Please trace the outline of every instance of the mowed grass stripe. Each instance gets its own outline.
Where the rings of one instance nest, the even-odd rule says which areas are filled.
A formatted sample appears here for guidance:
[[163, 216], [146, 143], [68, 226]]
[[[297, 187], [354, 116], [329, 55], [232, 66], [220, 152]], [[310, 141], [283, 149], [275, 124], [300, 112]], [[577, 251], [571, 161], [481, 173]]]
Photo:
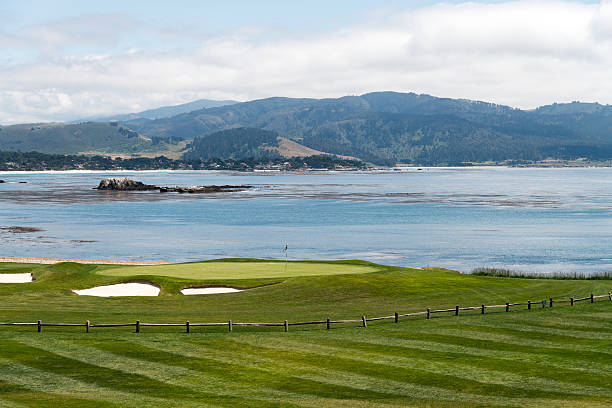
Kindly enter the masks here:
[[[573, 369], [565, 367], [558, 367], [552, 372], [548, 363], [540, 363], [539, 359], [540, 355], [531, 356], [529, 361], [516, 355], [505, 358], [485, 356], [476, 351], [469, 353], [446, 350], [442, 351], [399, 345], [382, 344], [367, 340], [359, 341], [343, 338], [325, 339], [325, 346], [331, 346], [338, 350], [350, 352], [357, 351], [365, 353], [370, 353], [371, 359], [376, 359], [378, 355], [383, 354], [392, 359], [396, 358], [401, 359], [408, 357], [413, 360], [421, 360], [426, 364], [434, 361], [443, 367], [459, 366], [463, 369], [470, 367], [480, 373], [490, 376], [490, 370], [485, 367], [494, 367], [494, 373], [502, 372], [523, 378], [532, 377], [531, 383], [535, 385], [545, 379], [553, 381], [556, 387], [568, 385], [558, 383], [567, 383], [572, 390], [580, 389], [584, 392], [599, 392], [606, 391], [604, 395], [612, 395], [608, 384], [612, 384], [612, 374], [604, 373], [594, 379], [590, 371], [585, 369]], [[542, 383], [542, 387], [550, 387], [552, 383]], [[517, 356], [521, 361], [517, 362]], [[579, 384], [583, 387], [575, 387]]]
[[[584, 336], [574, 336], [546, 331], [531, 327], [527, 328], [512, 328], [511, 326], [501, 323], [494, 326], [481, 324], [469, 324], [464, 326], [462, 330], [475, 336], [498, 336], [505, 339], [509, 342], [527, 339], [532, 343], [540, 345], [556, 347], [579, 347], [585, 350], [592, 350], [600, 347], [611, 340], [605, 339], [588, 338]], [[612, 357], [612, 349], [609, 349], [609, 353]]]
[[278, 375], [269, 375], [264, 371], [251, 369], [245, 365], [243, 361], [232, 360], [226, 361], [204, 357], [196, 353], [184, 353], [184, 348], [178, 353], [172, 352], [168, 344], [148, 344], [146, 339], [140, 342], [132, 341], [122, 343], [120, 348], [107, 342], [95, 342], [89, 344], [104, 352], [112, 353], [127, 359], [139, 359], [153, 365], [166, 365], [172, 367], [180, 367], [192, 371], [196, 371], [210, 378], [214, 378], [220, 388], [234, 391], [263, 386], [270, 380], [278, 380]]
[[4, 340], [0, 345], [0, 357], [14, 361], [24, 365], [66, 376], [66, 377], [93, 384], [109, 389], [164, 398], [172, 397], [178, 399], [213, 398], [217, 395], [197, 392], [185, 387], [175, 386], [140, 375], [127, 373], [122, 371], [107, 368], [84, 362], [11, 340]]
[[[564, 343], [577, 343], [581, 345], [586, 342], [592, 344], [596, 344], [602, 341], [608, 341], [612, 340], [612, 332], [606, 332], [605, 329], [599, 332], [595, 331], [575, 330], [568, 328], [562, 324], [542, 326], [538, 325], [526, 325], [519, 321], [512, 320], [507, 322], [496, 324], [496, 328], [502, 330], [507, 330], [516, 333], [524, 333], [531, 337], [533, 334], [535, 338], [548, 339], [557, 339]], [[492, 327], [489, 325], [476, 324], [470, 327]]]
[[275, 366], [258, 368], [250, 367], [240, 356], [236, 356], [230, 361], [223, 359], [219, 359], [216, 355], [209, 358], [201, 356], [196, 357], [192, 356], [187, 357], [173, 353], [139, 344], [130, 343], [124, 345], [119, 349], [110, 348], [103, 344], [98, 346], [113, 353], [132, 358], [139, 357], [147, 361], [157, 363], [162, 362], [169, 365], [175, 365], [193, 370], [200, 370], [208, 374], [224, 380], [229, 384], [233, 384], [234, 391], [257, 389], [268, 389], [280, 391], [284, 393], [298, 394], [328, 398], [359, 399], [398, 399], [399, 395], [393, 393], [377, 392], [364, 392], [358, 388], [345, 385], [329, 385], [319, 381], [310, 380], [295, 375], [295, 369], [281, 374]]
[[[243, 344], [237, 343], [216, 341], [214, 349], [206, 348], [200, 352], [213, 356], [212, 358], [223, 363], [239, 360], [243, 366], [256, 366], [281, 376], [292, 372], [294, 377], [299, 377], [302, 382], [309, 379], [345, 387], [357, 388], [368, 391], [368, 397], [373, 398], [381, 392], [402, 396], [404, 401], [420, 401], [428, 406], [437, 406], [436, 400], [460, 402], [462, 406], [483, 406], [483, 401], [487, 401], [486, 406], [495, 406], [497, 403], [507, 407], [507, 403], [498, 398], [486, 396], [471, 396], [471, 402], [467, 403], [469, 396], [464, 395], [460, 396], [455, 392], [432, 386], [425, 386], [409, 383], [403, 383], [390, 378], [373, 377], [353, 372], [339, 371], [301, 361], [297, 363], [282, 357], [286, 355], [281, 349], [278, 353], [255, 353], [245, 348]], [[199, 340], [191, 340], [191, 344], [200, 344]], [[206, 345], [210, 346], [210, 342], [206, 341]]]
[[[466, 403], [466, 396], [458, 397], [456, 393], [433, 387], [429, 387], [395, 381], [391, 378], [376, 378], [352, 372], [350, 373], [332, 370], [328, 367], [322, 367], [306, 363], [301, 361], [297, 364], [283, 358], [282, 350], [275, 354], [273, 360], [269, 354], [263, 355], [247, 351], [241, 352], [245, 347], [239, 343], [231, 344], [224, 340], [215, 341], [216, 348], [200, 348], [201, 353], [214, 356], [213, 358], [224, 362], [238, 360], [244, 365], [256, 366], [271, 372], [276, 372], [280, 374], [292, 373], [302, 379], [310, 379], [342, 386], [358, 387], [369, 391], [368, 396], [373, 397], [381, 391], [392, 394], [397, 394], [403, 398], [400, 406], [408, 406], [407, 401], [414, 402], [414, 406], [448, 406], [443, 400], [460, 402], [460, 406], [493, 406], [498, 402], [491, 397], [474, 396], [471, 403]], [[210, 346], [210, 342], [191, 339], [190, 344], [194, 344], [194, 348], [201, 344]], [[434, 397], [442, 400], [437, 402]], [[485, 405], [481, 401], [488, 401]], [[162, 347], [158, 343], [156, 347]]]
[[358, 360], [352, 357], [344, 357], [313, 351], [314, 345], [310, 344], [310, 348], [304, 347], [292, 347], [271, 341], [274, 346], [260, 343], [251, 344], [246, 337], [237, 337], [231, 340], [240, 343], [241, 350], [250, 347], [249, 352], [254, 354], [267, 353], [270, 357], [281, 356], [295, 364], [314, 364], [331, 370], [335, 370], [366, 375], [381, 379], [390, 378], [403, 382], [444, 388], [450, 391], [481, 395], [497, 395], [511, 398], [516, 397], [539, 398], [569, 398], [574, 397], [571, 393], [534, 389], [526, 389], [463, 378], [459, 375], [454, 375], [442, 372], [435, 373], [418, 368], [394, 366], [385, 361], [380, 363], [363, 359]]
[[[61, 407], [85, 407], [118, 408], [122, 406], [111, 402], [92, 399], [77, 398], [62, 394], [40, 391], [36, 391], [36, 395], [32, 395], [32, 390], [25, 387], [0, 380], [0, 406], [5, 407], [11, 406], [20, 407], [27, 407], [31, 406], [42, 407], [58, 407], [58, 400], [61, 399]], [[3, 404], [5, 400], [14, 403], [13, 405]]]
[[535, 344], [531, 345], [528, 338], [519, 339], [513, 338], [511, 342], [506, 338], [497, 338], [493, 336], [484, 337], [483, 333], [474, 333], [472, 332], [458, 333], [459, 331], [451, 332], [449, 329], [449, 334], [442, 334], [438, 332], [430, 332], [424, 331], [394, 334], [392, 337], [399, 339], [414, 340], [419, 340], [459, 346], [465, 346], [478, 349], [497, 351], [520, 352], [534, 354], [544, 354], [549, 356], [556, 357], [562, 360], [575, 359], [595, 364], [604, 363], [610, 358], [609, 353], [602, 353], [597, 351], [568, 349], [562, 345], [556, 344], [554, 348], [547, 345]]
[[[327, 370], [322, 370], [320, 374], [305, 374], [301, 378], [315, 380], [337, 385], [350, 384], [355, 387], [373, 392], [383, 390], [390, 393], [395, 393], [403, 396], [404, 406], [454, 406], [477, 407], [507, 407], [509, 400], [490, 396], [480, 396], [451, 393], [442, 388], [420, 386], [410, 383], [404, 383], [390, 379], [383, 379], [343, 372], [330, 372]], [[514, 406], [520, 406], [525, 400], [515, 399]]]
[[[137, 358], [129, 358], [125, 356], [120, 357], [115, 353], [102, 351], [86, 340], [80, 341], [61, 339], [52, 339], [36, 336], [20, 339], [22, 343], [65, 357], [100, 367], [143, 376], [167, 384], [190, 388], [195, 391], [209, 392], [218, 389], [222, 383], [210, 384], [197, 372], [171, 365], [157, 364]], [[114, 349], [127, 347], [130, 343], [119, 339], [109, 344]]]
[[[429, 353], [438, 354], [458, 354], [468, 358], [472, 357], [487, 365], [491, 362], [498, 360], [516, 362], [522, 364], [528, 364], [533, 363], [544, 367], [576, 370], [593, 374], [611, 375], [612, 365], [603, 362], [599, 364], [574, 359], [570, 360], [536, 352], [529, 353], [517, 351], [503, 350], [494, 350], [444, 343], [438, 343], [431, 341], [426, 341], [385, 336], [385, 333], [378, 333], [374, 335], [370, 334], [366, 337], [361, 337], [359, 343], [373, 344], [380, 347], [401, 348], [420, 350], [425, 359]], [[343, 341], [354, 341], [341, 335], [329, 335], [330, 340], [342, 344]]]
[[[272, 374], [277, 378], [280, 376], [287, 376], [303, 378], [314, 378], [313, 375], [317, 375], [318, 380], [324, 382], [335, 382], [330, 379], [347, 376], [347, 382], [336, 385], [355, 387], [353, 379], [360, 378], [364, 378], [366, 383], [384, 383], [386, 386], [383, 391], [390, 394], [406, 395], [406, 384], [402, 384], [392, 388], [387, 385], [395, 383], [389, 379], [382, 381], [376, 378], [364, 376], [352, 373], [348, 377], [345, 372], [341, 372], [306, 364], [301, 363], [297, 365], [283, 359], [274, 359], [258, 354], [240, 352], [238, 349], [243, 347], [239, 344], [227, 344], [216, 349], [204, 348], [201, 353], [213, 356], [212, 359], [220, 364], [224, 364], [239, 361], [241, 367], [257, 367], [258, 370], [262, 370]], [[410, 389], [411, 394], [416, 394], [430, 395], [437, 390], [431, 387], [421, 387], [411, 386]], [[192, 358], [199, 358], [191, 353]], [[154, 345], [157, 347], [163, 347], [159, 345]], [[360, 388], [369, 388], [367, 387], [357, 387]]]
[[[206, 407], [231, 407], [244, 404], [250, 407], [299, 407], [296, 405], [283, 403], [282, 397], [275, 400], [270, 398], [262, 399], [254, 399], [248, 396], [237, 399], [233, 396], [216, 395], [212, 398], [197, 398], [192, 400], [176, 399], [173, 395], [169, 395], [164, 398], [153, 398], [145, 394], [130, 394], [110, 389], [98, 388], [87, 383], [81, 383], [63, 375], [38, 370], [25, 366], [23, 370], [11, 368], [19, 377], [2, 375], [7, 383], [16, 384], [21, 384], [24, 391], [23, 401], [31, 400], [33, 404], [27, 406], [38, 406], [36, 402], [39, 394], [55, 388], [56, 405], [65, 398], [72, 399], [74, 393], [81, 394], [97, 401], [105, 401], [109, 399], [123, 407], [140, 407], [145, 406], [160, 407], [174, 407], [178, 406], [199, 408]], [[96, 402], [91, 406], [96, 406]]]
[[513, 324], [517, 326], [522, 326], [526, 328], [534, 328], [544, 330], [552, 329], [566, 331], [574, 335], [578, 335], [592, 333], [609, 335], [608, 337], [612, 338], [612, 324], [610, 327], [606, 327], [598, 322], [594, 322], [589, 319], [579, 319], [579, 321], [575, 321], [570, 319], [558, 319], [542, 321], [541, 319], [535, 320], [526, 318], [524, 319], [517, 319], [513, 319]]
[[[57, 373], [38, 369], [0, 358], [0, 381], [20, 387], [23, 395], [22, 400], [26, 401], [29, 397], [34, 402], [38, 394], [47, 392], [56, 395], [59, 401], [64, 395], [68, 398], [87, 399], [116, 403], [122, 406], [133, 406], [140, 407], [144, 404], [155, 406], [164, 406], [166, 400], [143, 395], [139, 395], [113, 390], [77, 380]], [[184, 402], [184, 406], [191, 406]]]
[[[480, 322], [466, 323], [462, 325], [451, 326], [444, 326], [438, 327], [434, 325], [427, 327], [419, 326], [418, 331], [430, 333], [434, 338], [438, 335], [463, 338], [495, 343], [500, 342], [506, 343], [510, 347], [533, 347], [553, 349], [579, 348], [587, 353], [592, 352], [601, 355], [612, 354], [604, 350], [599, 349], [598, 346], [607, 344], [608, 340], [591, 339], [569, 336], [557, 336], [553, 335], [547, 336], [546, 333], [539, 333], [534, 331], [513, 329], [501, 327], [492, 322], [488, 324], [480, 324]], [[399, 335], [405, 338], [409, 338], [409, 336], [403, 335]]]
[[[530, 378], [527, 382], [525, 376], [518, 373], [505, 372], [497, 369], [494, 364], [490, 365], [496, 369], [480, 367], [473, 367], [455, 362], [452, 358], [441, 362], [429, 359], [416, 359], [408, 356], [388, 355], [382, 349], [378, 352], [362, 352], [349, 346], [345, 348], [339, 347], [330, 347], [326, 340], [324, 345], [317, 345], [309, 344], [309, 352], [324, 356], [348, 359], [357, 363], [365, 363], [373, 361], [390, 369], [417, 369], [423, 374], [440, 376], [441, 381], [449, 371], [453, 376], [463, 381], [475, 381], [501, 385], [518, 390], [539, 392], [538, 391], [553, 389], [560, 395], [574, 394], [579, 396], [594, 395], [607, 395], [606, 390], [595, 386], [562, 383], [553, 379], [548, 379], [537, 377]], [[284, 339], [283, 344], [279, 344], [275, 340], [267, 341], [265, 347], [279, 347], [283, 351], [293, 354], [297, 351], [304, 349], [304, 343], [290, 339]], [[242, 342], [245, 340], [237, 339]]]
[[26, 405], [18, 404], [9, 400], [9, 398], [4, 397], [0, 396], [0, 407], [7, 408], [28, 408], [28, 406]]
[[[233, 406], [237, 403], [233, 394], [219, 392], [223, 383], [205, 384], [210, 386], [202, 388], [209, 378], [193, 378], [195, 373], [188, 373], [186, 369], [177, 371], [173, 366], [158, 364], [145, 364], [146, 360], [131, 358], [113, 358], [117, 355], [113, 353], [102, 353], [92, 347], [83, 347], [68, 341], [57, 341], [50, 345], [45, 345], [44, 339], [34, 341], [30, 338], [24, 341], [27, 345], [45, 351], [49, 352], [48, 348], [59, 350], [54, 353], [61, 357], [69, 358], [84, 363], [91, 364], [86, 361], [95, 362], [99, 370], [116, 372], [124, 375], [140, 377], [143, 384], [149, 379], [152, 387], [156, 387], [160, 384], [164, 385], [167, 390], [160, 391], [166, 391], [175, 387], [183, 392], [183, 398], [201, 400], [209, 402], [214, 406]], [[251, 406], [272, 406], [282, 401], [272, 401], [268, 398], [261, 400], [250, 397], [243, 396], [240, 401]], [[175, 399], [174, 394], [170, 393], [165, 398], [169, 399]], [[186, 381], [186, 374], [192, 374], [189, 379], [194, 381]], [[153, 376], [154, 371], [160, 375]], [[176, 398], [180, 399], [181, 395], [177, 394]]]
[[[550, 406], [579, 406], [583, 404], [576, 401], [572, 403], [563, 403], [559, 400], [552, 400], [546, 399], [548, 400], [542, 400], [547, 402], [538, 403], [537, 400], [524, 400], [518, 404], [521, 406], [533, 405], [528, 401], [535, 401], [533, 406], [540, 406], [546, 404]], [[589, 405], [595, 402], [592, 400], [589, 404]], [[506, 403], [510, 403], [510, 401], [506, 400]], [[608, 398], [604, 401], [610, 401]], [[551, 401], [555, 402], [551, 405]], [[604, 402], [601, 406], [605, 406]], [[248, 354], [254, 354], [253, 352]], [[594, 405], [600, 405], [595, 403]], [[282, 354], [282, 349], [281, 352]], [[391, 377], [394, 378], [396, 377]], [[456, 395], [458, 394], [453, 394]]]

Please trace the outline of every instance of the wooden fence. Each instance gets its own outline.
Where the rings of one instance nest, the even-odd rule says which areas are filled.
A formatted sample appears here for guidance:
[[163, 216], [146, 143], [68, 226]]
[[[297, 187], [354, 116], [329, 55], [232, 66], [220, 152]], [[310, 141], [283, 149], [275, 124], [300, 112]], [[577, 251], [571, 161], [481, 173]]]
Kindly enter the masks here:
[[592, 295], [582, 298], [573, 298], [562, 300], [551, 298], [537, 302], [532, 301], [491, 305], [484, 305], [468, 307], [462, 307], [458, 305], [453, 308], [443, 309], [432, 309], [428, 307], [426, 311], [400, 314], [396, 312], [390, 316], [375, 317], [367, 318], [363, 315], [360, 319], [338, 320], [327, 319], [318, 321], [290, 322], [286, 320], [281, 323], [257, 323], [235, 322], [231, 320], [227, 322], [209, 323], [192, 323], [188, 321], [184, 323], [145, 323], [138, 320], [133, 323], [101, 324], [93, 324], [88, 320], [84, 323], [44, 323], [40, 320], [32, 323], [0, 322], [0, 326], [36, 326], [38, 333], [42, 332], [42, 327], [84, 327], [88, 334], [92, 328], [135, 327], [136, 333], [140, 333], [142, 327], [184, 327], [188, 334], [193, 327], [215, 327], [226, 326], [231, 333], [234, 327], [283, 327], [285, 332], [289, 331], [289, 326], [320, 325], [325, 325], [326, 329], [330, 329], [332, 324], [349, 324], [360, 323], [363, 327], [367, 327], [367, 322], [386, 320], [392, 320], [398, 324], [401, 318], [415, 316], [423, 316], [427, 319], [431, 318], [432, 314], [449, 313], [455, 316], [459, 316], [461, 311], [473, 311], [478, 310], [484, 315], [487, 309], [505, 308], [505, 312], [510, 312], [510, 307], [527, 306], [527, 310], [537, 307], [546, 308], [552, 308], [556, 304], [569, 303], [572, 307], [576, 302], [588, 301], [593, 304], [596, 299], [606, 298], [612, 303], [612, 292], [604, 295]]

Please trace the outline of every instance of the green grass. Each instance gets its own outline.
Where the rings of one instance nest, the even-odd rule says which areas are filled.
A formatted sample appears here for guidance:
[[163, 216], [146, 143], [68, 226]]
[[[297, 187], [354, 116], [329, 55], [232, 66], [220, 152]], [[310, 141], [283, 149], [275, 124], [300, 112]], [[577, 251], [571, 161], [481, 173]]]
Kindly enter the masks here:
[[133, 276], [137, 275], [150, 276], [162, 276], [186, 279], [204, 280], [209, 279], [219, 280], [224, 279], [249, 279], [294, 277], [370, 273], [380, 269], [371, 265], [342, 263], [304, 262], [262, 261], [254, 260], [217, 260], [203, 262], [150, 266], [126, 267], [115, 267], [97, 272], [102, 275], [115, 276]]
[[[461, 407], [604, 407], [612, 406], [612, 302], [601, 300], [594, 304], [558, 305], [551, 309], [517, 307], [507, 314], [502, 309], [483, 315], [467, 312], [458, 317], [435, 315], [432, 319], [406, 318], [399, 322], [371, 322], [366, 329], [356, 324], [331, 327], [291, 327], [287, 334], [281, 328], [255, 329], [237, 327], [229, 334], [226, 328], [193, 328], [189, 335], [179, 328], [145, 328], [137, 335], [132, 328], [94, 329], [88, 335], [83, 328], [44, 328], [40, 335], [34, 327], [0, 327], [0, 407], [47, 406], [170, 407], [233, 406], [366, 407], [376, 406]], [[216, 275], [191, 275], [197, 279], [142, 274], [138, 268], [69, 264], [46, 266], [0, 264], [0, 273], [32, 271], [36, 279], [34, 283], [0, 285], [0, 321], [122, 322], [145, 321], [149, 322], [250, 321], [291, 321], [326, 318], [355, 318], [437, 308], [545, 299], [608, 293], [610, 282], [589, 280], [512, 279], [464, 275], [441, 269], [420, 270], [380, 266], [361, 262], [304, 264], [325, 272], [327, 267], [372, 268], [374, 272], [366, 273], [270, 278], [276, 285], [258, 286], [270, 279], [267, 275], [230, 275], [226, 281]], [[74, 296], [69, 290], [144, 278], [161, 285], [164, 296], [153, 298], [99, 298]], [[201, 296], [180, 296], [181, 286], [225, 284], [259, 287], [238, 293]], [[135, 275], [109, 276], [106, 271], [136, 270]], [[181, 270], [204, 264], [185, 264]]]

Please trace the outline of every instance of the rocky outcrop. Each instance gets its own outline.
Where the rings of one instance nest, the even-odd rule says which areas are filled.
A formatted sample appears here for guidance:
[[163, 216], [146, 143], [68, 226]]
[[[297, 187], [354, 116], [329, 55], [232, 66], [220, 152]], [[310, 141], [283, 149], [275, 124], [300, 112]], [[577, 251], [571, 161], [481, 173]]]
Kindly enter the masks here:
[[214, 185], [208, 186], [200, 186], [182, 187], [178, 186], [172, 187], [160, 187], [160, 192], [194, 193], [205, 193], [228, 192], [234, 192], [241, 191], [252, 188], [252, 186], [246, 185], [240, 185], [236, 186], [230, 185], [224, 185], [220, 186]]
[[153, 185], [147, 185], [141, 182], [132, 180], [128, 178], [110, 178], [101, 180], [99, 184], [95, 189], [100, 190], [125, 191], [140, 191], [155, 190], [160, 188]]
[[99, 190], [122, 191], [141, 191], [158, 190], [163, 193], [171, 192], [182, 193], [206, 193], [229, 192], [234, 192], [246, 190], [253, 187], [249, 185], [225, 185], [217, 186], [218, 185], [182, 187], [180, 186], [170, 187], [160, 187], [153, 185], [147, 185], [141, 182], [132, 180], [128, 178], [112, 178], [101, 180], [99, 184], [95, 189]]
[[0, 227], [0, 231], [6, 231], [10, 233], [15, 234], [30, 233], [43, 231], [42, 229], [33, 227], [17, 226], [11, 226], [9, 227]]

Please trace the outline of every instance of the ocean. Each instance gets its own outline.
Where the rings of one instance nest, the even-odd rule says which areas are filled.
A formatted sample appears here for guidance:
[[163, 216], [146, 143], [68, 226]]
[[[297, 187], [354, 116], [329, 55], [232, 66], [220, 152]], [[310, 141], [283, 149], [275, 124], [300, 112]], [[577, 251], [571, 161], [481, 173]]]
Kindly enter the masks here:
[[[413, 168], [394, 171], [322, 172], [265, 172], [253, 173], [201, 171], [0, 173], [5, 183], [0, 184], [0, 256], [179, 262], [231, 257], [246, 257], [284, 259], [283, 248], [288, 245], [288, 259], [361, 259], [385, 264], [414, 267], [437, 266], [468, 272], [477, 267], [498, 267], [528, 272], [583, 272], [612, 271], [612, 168]], [[94, 190], [101, 178], [124, 177], [160, 186], [223, 185], [253, 185], [252, 189], [232, 193], [188, 194], [148, 192], [111, 192]], [[41, 230], [27, 231], [10, 227], [27, 227]]]

